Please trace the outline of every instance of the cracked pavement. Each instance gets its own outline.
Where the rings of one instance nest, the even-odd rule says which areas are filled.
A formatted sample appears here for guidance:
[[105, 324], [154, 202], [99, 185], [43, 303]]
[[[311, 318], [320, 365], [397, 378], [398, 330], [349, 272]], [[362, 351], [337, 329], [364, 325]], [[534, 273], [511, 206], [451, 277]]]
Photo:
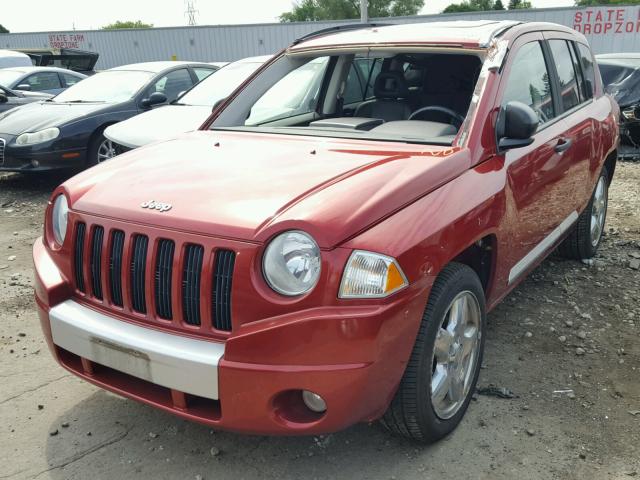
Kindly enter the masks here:
[[390, 435], [378, 425], [357, 425], [345, 431], [321, 437], [260, 437], [218, 432], [100, 390], [67, 373], [53, 361], [44, 342], [33, 302], [30, 247], [42, 230], [42, 216], [50, 191], [65, 178], [59, 175], [38, 176], [0, 175], [0, 479], [109, 479], [113, 478], [186, 479], [428, 479], [626, 479], [640, 474], [640, 271], [629, 264], [640, 257], [640, 164], [619, 164], [611, 191], [607, 235], [599, 255], [591, 266], [550, 257], [489, 316], [485, 361], [478, 385], [508, 387], [517, 397], [509, 400], [478, 395], [457, 431], [437, 445], [421, 446]]

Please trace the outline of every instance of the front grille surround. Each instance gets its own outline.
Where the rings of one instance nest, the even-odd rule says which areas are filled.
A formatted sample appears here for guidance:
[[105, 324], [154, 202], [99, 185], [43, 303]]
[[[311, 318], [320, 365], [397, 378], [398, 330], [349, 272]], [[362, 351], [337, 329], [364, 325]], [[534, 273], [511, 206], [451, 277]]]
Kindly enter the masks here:
[[90, 302], [115, 310], [120, 314], [141, 322], [213, 337], [230, 333], [233, 327], [232, 314], [232, 279], [237, 253], [226, 246], [230, 243], [224, 239], [219, 246], [216, 239], [188, 234], [175, 234], [159, 231], [152, 227], [136, 228], [122, 222], [98, 219], [94, 221], [73, 214], [69, 221], [74, 227], [73, 260], [75, 288], [79, 296]]

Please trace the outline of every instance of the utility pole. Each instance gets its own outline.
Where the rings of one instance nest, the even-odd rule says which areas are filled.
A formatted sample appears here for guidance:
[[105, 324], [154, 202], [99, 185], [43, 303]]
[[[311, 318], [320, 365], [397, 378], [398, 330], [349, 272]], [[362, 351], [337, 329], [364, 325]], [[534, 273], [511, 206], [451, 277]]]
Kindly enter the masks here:
[[369, 20], [368, 15], [368, 0], [360, 0], [361, 23], [368, 23]]

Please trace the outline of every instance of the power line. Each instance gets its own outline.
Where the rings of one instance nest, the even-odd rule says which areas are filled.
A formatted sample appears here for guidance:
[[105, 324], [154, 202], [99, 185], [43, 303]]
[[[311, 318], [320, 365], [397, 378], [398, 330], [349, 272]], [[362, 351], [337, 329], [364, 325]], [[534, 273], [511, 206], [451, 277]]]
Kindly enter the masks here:
[[188, 25], [193, 26], [197, 25], [196, 14], [197, 16], [198, 11], [195, 7], [195, 0], [185, 0], [185, 4], [186, 8], [185, 15], [188, 19]]

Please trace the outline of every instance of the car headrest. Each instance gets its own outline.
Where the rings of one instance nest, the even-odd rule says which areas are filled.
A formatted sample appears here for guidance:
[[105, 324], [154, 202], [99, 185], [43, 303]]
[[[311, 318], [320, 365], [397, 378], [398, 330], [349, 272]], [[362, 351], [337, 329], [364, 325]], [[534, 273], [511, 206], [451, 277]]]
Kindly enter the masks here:
[[402, 72], [392, 71], [379, 73], [374, 84], [374, 94], [376, 98], [391, 99], [404, 99], [408, 97], [408, 87], [407, 82]]

